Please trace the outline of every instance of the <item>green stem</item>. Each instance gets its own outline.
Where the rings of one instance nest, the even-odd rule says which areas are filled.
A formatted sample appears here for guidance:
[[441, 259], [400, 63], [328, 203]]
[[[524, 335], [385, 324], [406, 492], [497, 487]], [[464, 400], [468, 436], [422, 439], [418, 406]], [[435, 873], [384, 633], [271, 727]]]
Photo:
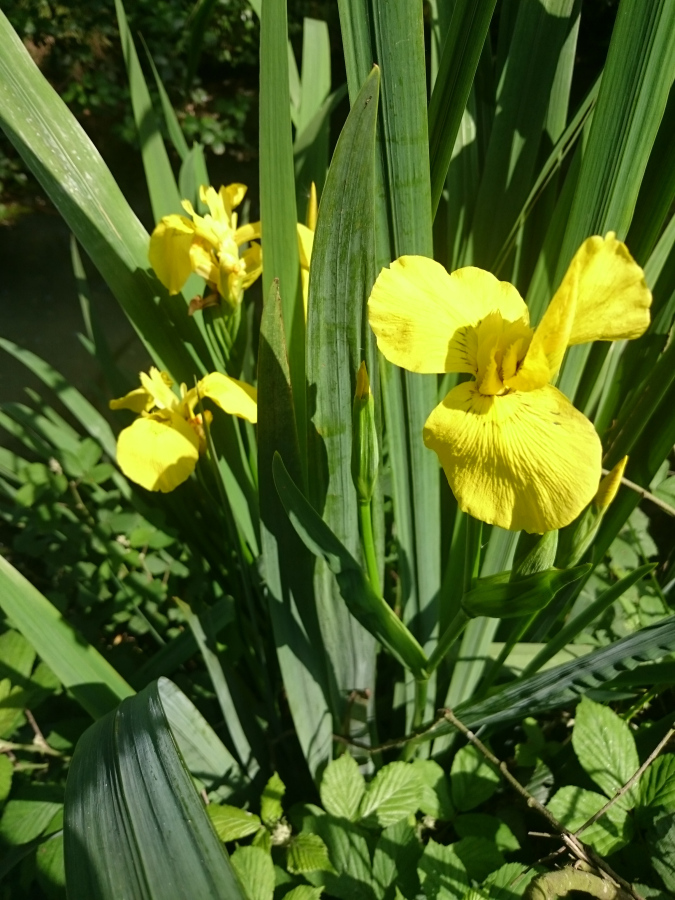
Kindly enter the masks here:
[[367, 574], [373, 589], [380, 598], [382, 595], [372, 525], [371, 508], [370, 501], [358, 503], [360, 529], [361, 531], [362, 547], [366, 564]]
[[429, 659], [427, 670], [430, 674], [436, 669], [442, 660], [462, 633], [470, 617], [465, 613], [463, 609], [460, 609], [441, 636], [436, 646]]
[[[424, 720], [427, 698], [428, 682], [428, 678], [415, 680], [414, 707], [412, 726], [412, 730], [414, 731], [420, 728]], [[404, 747], [400, 758], [404, 761], [411, 759], [415, 755], [416, 747], [413, 742], [408, 742]]]
[[[466, 521], [465, 548], [465, 559], [463, 581], [463, 595], [472, 589], [479, 574], [480, 569], [481, 551], [482, 523], [467, 514]], [[461, 606], [441, 635], [437, 644], [431, 655], [427, 669], [430, 674], [434, 671], [462, 633], [469, 619]]]

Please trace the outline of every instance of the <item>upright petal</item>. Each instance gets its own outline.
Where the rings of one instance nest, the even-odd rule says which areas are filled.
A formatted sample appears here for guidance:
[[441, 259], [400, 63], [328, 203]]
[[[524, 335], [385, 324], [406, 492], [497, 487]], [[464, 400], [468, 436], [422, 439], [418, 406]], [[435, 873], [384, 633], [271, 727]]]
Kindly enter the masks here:
[[306, 226], [299, 223], [297, 225], [298, 243], [300, 262], [301, 267], [308, 269], [310, 265], [313, 246], [314, 232]]
[[228, 215], [231, 215], [233, 209], [240, 205], [247, 191], [247, 186], [240, 183], [233, 183], [225, 187], [221, 187], [219, 193]]
[[139, 417], [119, 434], [117, 449], [117, 461], [123, 473], [134, 482], [151, 491], [169, 492], [185, 481], [194, 470], [199, 455], [198, 451], [199, 439], [195, 432], [183, 418], [175, 413], [166, 418], [152, 415]]
[[561, 286], [554, 296], [535, 331], [521, 366], [513, 377], [506, 379], [505, 384], [513, 390], [522, 391], [533, 391], [547, 384], [559, 369], [569, 343], [576, 312], [579, 280], [579, 262], [573, 261]]
[[572, 345], [598, 340], [608, 341], [637, 338], [646, 331], [650, 320], [649, 312], [652, 296], [646, 284], [643, 270], [632, 258], [625, 244], [617, 240], [614, 232], [609, 232], [606, 237], [592, 236], [585, 241], [576, 253], [559, 291], [564, 290], [572, 268], [576, 265], [579, 271], [578, 292], [575, 315], [569, 341]]
[[529, 322], [527, 308], [515, 287], [478, 268], [467, 267], [448, 274], [442, 265], [428, 258], [417, 256], [403, 256], [379, 273], [368, 302], [369, 319], [382, 354], [392, 362], [411, 371], [428, 373], [457, 372], [475, 373], [475, 366], [466, 353], [467, 328], [475, 325], [491, 312], [499, 311], [507, 321], [523, 320]]
[[472, 381], [455, 387], [429, 416], [424, 429], [424, 443], [436, 452], [461, 509], [478, 519], [508, 529], [542, 533], [568, 525], [594, 497], [601, 472], [601, 443], [592, 425], [556, 388], [549, 385], [535, 391], [494, 397], [481, 395]]
[[173, 383], [167, 372], [160, 371], [155, 367], [151, 367], [148, 374], [141, 372], [139, 376], [143, 387], [148, 394], [153, 400], [153, 404], [161, 409], [175, 409], [179, 402], [177, 397], [171, 389]]
[[191, 273], [190, 250], [195, 233], [195, 225], [183, 216], [173, 214], [162, 218], [150, 237], [149, 261], [161, 283], [173, 294], [179, 293]]
[[253, 423], [257, 423], [257, 393], [256, 388], [221, 373], [216, 372], [206, 376], [198, 382], [197, 389], [200, 395], [210, 399], [225, 412], [248, 420]]

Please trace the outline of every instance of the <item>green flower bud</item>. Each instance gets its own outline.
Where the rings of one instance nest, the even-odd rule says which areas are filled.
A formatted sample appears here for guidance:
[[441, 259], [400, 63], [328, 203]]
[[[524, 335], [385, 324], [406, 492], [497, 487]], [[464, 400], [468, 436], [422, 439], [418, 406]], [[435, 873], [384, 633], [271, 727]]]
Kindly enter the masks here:
[[379, 447], [375, 416], [374, 398], [371, 391], [365, 362], [362, 362], [357, 375], [352, 414], [352, 442], [351, 469], [353, 482], [360, 502], [366, 503], [371, 501], [378, 475], [379, 463]]

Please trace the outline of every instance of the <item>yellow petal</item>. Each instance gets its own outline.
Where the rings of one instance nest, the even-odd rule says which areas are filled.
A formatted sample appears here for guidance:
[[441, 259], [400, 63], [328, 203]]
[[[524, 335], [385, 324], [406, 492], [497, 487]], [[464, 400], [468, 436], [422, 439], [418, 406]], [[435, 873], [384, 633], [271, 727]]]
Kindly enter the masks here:
[[515, 375], [504, 382], [513, 390], [531, 391], [542, 387], [547, 384], [559, 369], [569, 343], [576, 312], [580, 269], [579, 262], [573, 260], [563, 282], [551, 301], [535, 332], [521, 366]]
[[170, 215], [163, 218], [154, 230], [150, 238], [149, 261], [161, 283], [173, 294], [180, 292], [192, 270], [190, 259], [190, 249], [195, 233], [195, 228], [192, 222], [180, 215]]
[[262, 249], [260, 245], [256, 243], [252, 243], [242, 255], [241, 260], [245, 268], [246, 272], [242, 282], [242, 287], [246, 289], [259, 277], [262, 272]]
[[247, 191], [247, 186], [240, 183], [234, 183], [225, 187], [221, 187], [219, 193], [228, 215], [231, 215], [233, 209], [240, 205]]
[[628, 460], [628, 456], [624, 456], [602, 479], [593, 500], [595, 506], [604, 511], [608, 508], [614, 499], [619, 489], [625, 468]]
[[209, 398], [225, 412], [248, 420], [253, 423], [257, 423], [257, 392], [255, 388], [247, 384], [220, 373], [215, 372], [206, 376], [198, 382], [197, 389], [200, 396]]
[[140, 417], [119, 435], [117, 449], [117, 461], [123, 473], [130, 479], [148, 490], [166, 492], [173, 490], [187, 479], [193, 471], [199, 456], [198, 449], [199, 440], [197, 434], [184, 419], [172, 412], [167, 418], [152, 415]]
[[[646, 284], [643, 270], [633, 259], [624, 243], [617, 240], [614, 232], [609, 232], [604, 239], [598, 235], [588, 238], [577, 251], [570, 267], [577, 265], [579, 269], [578, 293], [575, 316], [570, 336], [570, 344], [577, 344], [598, 340], [634, 339], [643, 334], [649, 325], [652, 296]], [[570, 273], [569, 269], [559, 290], [563, 290]]]
[[179, 403], [178, 399], [171, 389], [173, 383], [167, 372], [160, 371], [155, 367], [151, 367], [148, 374], [141, 372], [140, 379], [143, 387], [150, 397], [152, 397], [153, 405], [161, 409], [175, 409]]
[[306, 226], [299, 223], [297, 223], [298, 244], [301, 268], [309, 269], [310, 265], [313, 246], [314, 232]]
[[259, 220], [258, 222], [250, 223], [243, 225], [236, 229], [234, 236], [235, 243], [239, 246], [252, 240], [259, 239], [261, 238], [261, 223]]
[[527, 308], [515, 287], [478, 268], [467, 267], [448, 274], [442, 265], [428, 258], [416, 256], [403, 256], [380, 272], [368, 302], [369, 320], [377, 339], [379, 349], [387, 359], [404, 368], [417, 372], [435, 373], [448, 372], [474, 372], [476, 366], [467, 356], [467, 327], [474, 326], [491, 312], [499, 311], [507, 321], [523, 320], [526, 325], [529, 320]]
[[305, 322], [307, 322], [308, 314], [309, 279], [309, 269], [301, 267], [300, 271], [302, 291]]
[[424, 443], [436, 452], [461, 509], [478, 519], [507, 529], [541, 533], [568, 525], [592, 499], [596, 491], [601, 471], [601, 443], [592, 425], [555, 387], [549, 385], [532, 392], [515, 392], [495, 397], [481, 395], [473, 381], [455, 387], [429, 416], [424, 429]]
[[194, 272], [211, 284], [217, 284], [219, 275], [219, 268], [208, 245], [199, 239], [196, 239], [191, 246], [189, 255], [191, 267]]
[[109, 406], [110, 410], [128, 409], [140, 414], [141, 412], [148, 411], [155, 405], [153, 396], [144, 388], [142, 387], [133, 390], [120, 398], [109, 400]]

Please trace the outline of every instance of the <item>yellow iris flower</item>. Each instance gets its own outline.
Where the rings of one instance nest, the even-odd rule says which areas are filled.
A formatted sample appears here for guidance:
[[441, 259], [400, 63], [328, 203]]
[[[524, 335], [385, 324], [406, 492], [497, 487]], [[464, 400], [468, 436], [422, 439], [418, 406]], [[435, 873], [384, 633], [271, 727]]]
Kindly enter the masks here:
[[221, 297], [234, 310], [241, 302], [244, 292], [262, 273], [262, 251], [259, 244], [253, 243], [240, 255], [240, 246], [260, 237], [260, 222], [238, 227], [235, 209], [243, 201], [247, 188], [242, 184], [232, 184], [217, 191], [212, 187], [200, 186], [200, 198], [210, 211], [203, 217], [197, 214], [188, 200], [182, 200], [182, 206], [191, 218], [175, 214], [163, 217], [150, 236], [149, 260], [158, 278], [171, 294], [179, 293], [192, 271], [204, 278], [211, 289]]
[[638, 338], [648, 328], [651, 297], [641, 269], [612, 231], [604, 237], [592, 236], [579, 248], [537, 329], [530, 327], [528, 309], [515, 287], [478, 268], [466, 267], [449, 274], [437, 261], [415, 256], [402, 257], [380, 273], [368, 301], [369, 318], [381, 351], [388, 360], [411, 371], [425, 373], [462, 372], [474, 377], [452, 389], [426, 420], [423, 436], [426, 445], [436, 452], [461, 509], [480, 520], [508, 529], [539, 533], [563, 527], [575, 519], [596, 494], [601, 473], [601, 443], [592, 423], [550, 382], [556, 375], [568, 346], [598, 340], [609, 341]]
[[119, 434], [117, 448], [117, 461], [123, 473], [134, 482], [151, 491], [169, 492], [188, 479], [194, 470], [199, 456], [206, 448], [202, 416], [194, 411], [200, 397], [210, 399], [225, 412], [255, 423], [257, 419], [257, 397], [255, 388], [220, 373], [209, 374], [199, 381], [195, 388], [188, 390], [183, 383], [180, 387], [180, 397], [174, 394], [169, 374], [152, 367], [149, 374], [140, 373], [141, 386], [121, 398], [110, 401], [110, 409], [129, 409], [139, 414], [138, 418]]

